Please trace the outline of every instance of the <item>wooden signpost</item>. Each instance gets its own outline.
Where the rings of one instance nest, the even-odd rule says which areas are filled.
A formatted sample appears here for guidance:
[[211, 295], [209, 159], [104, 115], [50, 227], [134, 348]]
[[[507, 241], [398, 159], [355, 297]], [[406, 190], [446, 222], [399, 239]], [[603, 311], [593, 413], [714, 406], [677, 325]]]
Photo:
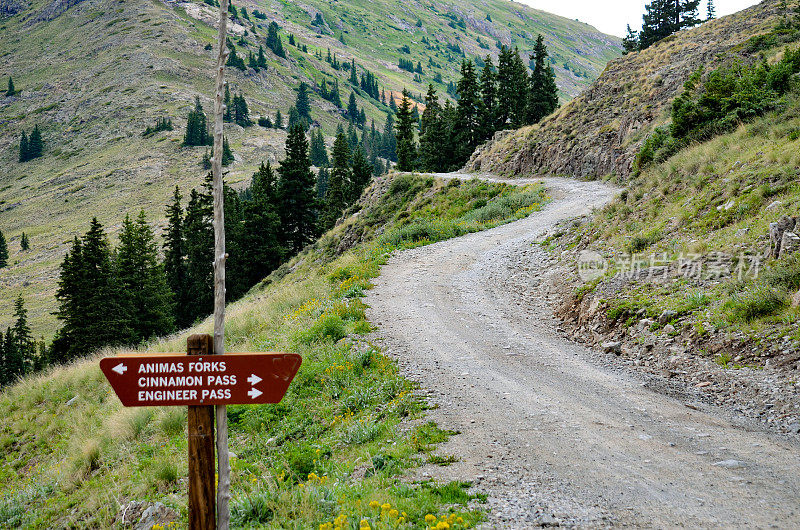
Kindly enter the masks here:
[[166, 353], [121, 355], [102, 359], [99, 365], [124, 407], [169, 406], [188, 406], [189, 523], [189, 528], [206, 530], [216, 528], [215, 511], [216, 502], [214, 420], [214, 406], [242, 404], [280, 403], [302, 362], [300, 355], [284, 353], [230, 353], [215, 355], [212, 335], [193, 335], [187, 340], [187, 354]]

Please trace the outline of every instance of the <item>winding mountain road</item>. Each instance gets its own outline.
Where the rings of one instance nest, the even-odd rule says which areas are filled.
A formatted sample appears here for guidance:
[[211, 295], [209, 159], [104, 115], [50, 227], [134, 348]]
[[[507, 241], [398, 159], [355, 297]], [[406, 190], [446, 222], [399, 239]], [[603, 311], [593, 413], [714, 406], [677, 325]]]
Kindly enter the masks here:
[[559, 335], [542, 287], [551, 257], [533, 243], [557, 222], [590, 212], [611, 200], [617, 191], [603, 183], [551, 178], [544, 180], [554, 200], [541, 211], [523, 220], [487, 231], [395, 254], [385, 267], [367, 299], [370, 319], [381, 327], [378, 335], [389, 353], [399, 361], [406, 376], [420, 382], [422, 390], [437, 407], [428, 414], [443, 427], [461, 431], [438, 450], [459, 459], [449, 467], [425, 466], [417, 478], [473, 481], [478, 489], [488, 493], [491, 512], [485, 528], [530, 528], [540, 526], [687, 528], [800, 528], [800, 448], [792, 441], [762, 431], [759, 427], [713, 407], [688, 407], [682, 400], [654, 391], [642, 377]]

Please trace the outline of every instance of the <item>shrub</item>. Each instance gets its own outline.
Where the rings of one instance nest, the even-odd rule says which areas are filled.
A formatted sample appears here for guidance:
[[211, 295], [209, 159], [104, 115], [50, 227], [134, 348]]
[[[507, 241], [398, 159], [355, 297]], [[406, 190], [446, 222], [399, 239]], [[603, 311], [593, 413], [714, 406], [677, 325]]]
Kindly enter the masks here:
[[376, 440], [381, 433], [383, 428], [382, 424], [374, 422], [371, 420], [364, 420], [355, 422], [343, 430], [340, 436], [342, 443], [349, 445], [360, 445]]
[[276, 507], [278, 500], [276, 493], [269, 490], [261, 490], [251, 494], [239, 497], [233, 500], [231, 507], [231, 519], [234, 524], [238, 526], [244, 526], [256, 524], [265, 524], [271, 522], [274, 517]]
[[170, 437], [174, 437], [183, 433], [186, 417], [185, 410], [178, 408], [171, 407], [166, 410], [164, 414], [160, 419], [160, 427], [164, 434]]
[[739, 321], [748, 322], [775, 314], [786, 306], [787, 302], [787, 297], [785, 292], [762, 284], [757, 284], [741, 292], [733, 295], [732, 299], [727, 302], [725, 306], [732, 318]]
[[626, 251], [631, 254], [639, 253], [662, 239], [662, 234], [660, 230], [655, 230], [648, 233], [636, 235], [630, 240], [626, 246]]
[[301, 332], [299, 338], [301, 343], [306, 344], [328, 340], [335, 342], [343, 338], [347, 335], [345, 324], [340, 316], [333, 314], [324, 314], [308, 328]]
[[764, 273], [764, 280], [770, 285], [795, 291], [800, 290], [800, 253], [795, 253], [779, 262]]
[[155, 477], [157, 481], [163, 484], [171, 484], [177, 481], [178, 473], [176, 465], [172, 462], [168, 460], [162, 460], [156, 464], [155, 473]]

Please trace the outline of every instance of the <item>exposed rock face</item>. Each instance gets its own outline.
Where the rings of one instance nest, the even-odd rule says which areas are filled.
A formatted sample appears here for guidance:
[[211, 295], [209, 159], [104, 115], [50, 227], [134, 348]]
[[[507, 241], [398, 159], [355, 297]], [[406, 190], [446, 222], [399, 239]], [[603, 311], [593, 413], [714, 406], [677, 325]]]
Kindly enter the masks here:
[[593, 178], [614, 174], [625, 177], [631, 173], [633, 161], [642, 143], [654, 127], [666, 121], [671, 100], [681, 92], [688, 77], [701, 66], [717, 64], [752, 36], [765, 32], [774, 27], [778, 18], [787, 10], [780, 0], [767, 0], [742, 12], [707, 23], [699, 27], [676, 34], [642, 52], [633, 53], [609, 63], [604, 73], [588, 90], [539, 124], [501, 135], [479, 147], [465, 167], [465, 171], [489, 171], [504, 175], [559, 174]]
[[788, 256], [789, 255], [800, 250], [800, 236], [793, 232], [788, 231], [783, 233], [781, 248], [780, 253], [780, 257]]
[[9, 17], [17, 14], [23, 11], [29, 7], [26, 1], [20, 0], [0, 0], [0, 17]]
[[[782, 251], [784, 244], [784, 238], [785, 234], [790, 233], [796, 238], [797, 237], [794, 233], [797, 228], [798, 222], [798, 218], [795, 217], [783, 216], [780, 220], [769, 225], [770, 231], [770, 249], [766, 257], [772, 257], [776, 259], [784, 255]], [[797, 250], [797, 245], [790, 236], [788, 242], [789, 245], [795, 245], [791, 251]]]
[[53, 20], [65, 12], [70, 8], [82, 2], [84, 0], [52, 0], [37, 16], [35, 20], [36, 22]]

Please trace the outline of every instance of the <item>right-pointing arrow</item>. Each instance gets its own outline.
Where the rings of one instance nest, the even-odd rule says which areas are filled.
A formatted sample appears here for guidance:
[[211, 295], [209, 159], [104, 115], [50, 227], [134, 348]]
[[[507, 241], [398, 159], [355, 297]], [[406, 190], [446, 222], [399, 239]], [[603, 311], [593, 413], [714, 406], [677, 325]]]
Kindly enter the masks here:
[[246, 394], [252, 399], [254, 399], [263, 394], [262, 393], [262, 392], [254, 388], [253, 388]]
[[247, 378], [247, 382], [251, 384], [251, 385], [255, 385], [263, 380], [255, 374], [251, 374], [251, 376]]

